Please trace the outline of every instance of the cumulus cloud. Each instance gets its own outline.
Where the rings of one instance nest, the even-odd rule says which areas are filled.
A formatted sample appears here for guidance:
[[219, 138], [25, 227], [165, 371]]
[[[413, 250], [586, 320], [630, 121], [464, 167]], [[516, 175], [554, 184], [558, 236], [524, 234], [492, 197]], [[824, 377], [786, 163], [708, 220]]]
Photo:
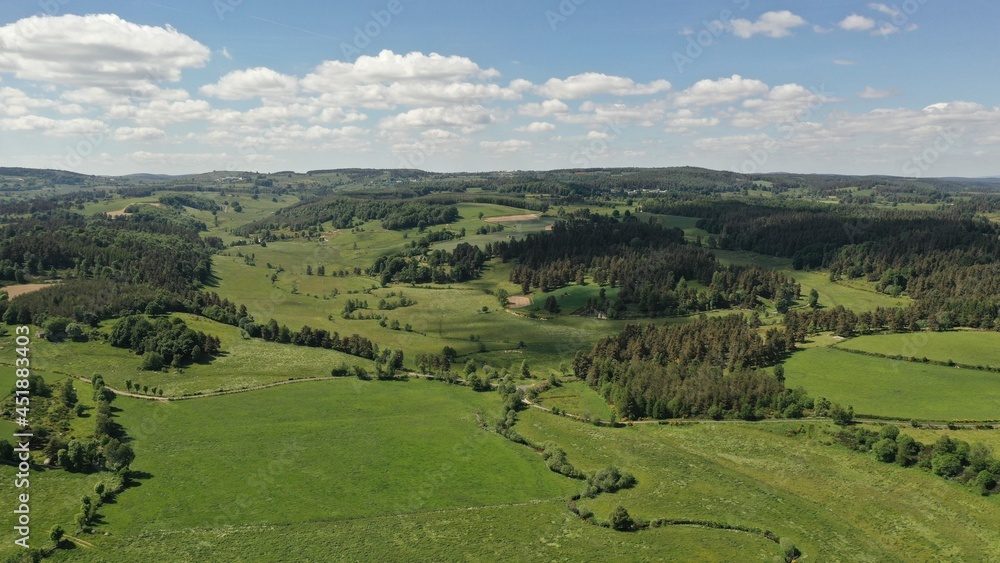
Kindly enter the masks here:
[[665, 80], [657, 80], [648, 84], [637, 84], [632, 79], [616, 76], [611, 76], [600, 73], [585, 73], [563, 79], [553, 78], [537, 89], [540, 94], [554, 98], [574, 99], [604, 94], [610, 94], [623, 96], [656, 94], [670, 90], [672, 84]]
[[163, 27], [140, 25], [126, 21], [113, 14], [92, 15], [34, 16], [0, 27], [0, 72], [13, 72], [18, 78], [75, 87], [100, 87], [115, 91], [129, 91], [140, 85], [179, 80], [183, 69], [201, 67], [209, 60], [210, 50], [204, 45], [169, 26]]
[[748, 99], [741, 104], [742, 109], [731, 116], [733, 125], [739, 127], [761, 127], [799, 121], [824, 104], [836, 102], [841, 100], [816, 91], [811, 90], [795, 83], [776, 86], [765, 95], [761, 97]]
[[311, 73], [302, 78], [300, 84], [305, 91], [321, 93], [322, 102], [329, 106], [353, 106], [377, 109], [388, 109], [400, 104], [411, 105], [463, 104], [478, 103], [489, 100], [516, 100], [521, 98], [523, 92], [531, 88], [531, 83], [524, 80], [513, 80], [507, 88], [488, 81], [500, 75], [495, 69], [484, 69], [466, 57], [411, 52], [404, 56], [385, 49], [376, 56], [361, 56], [355, 62], [327, 61], [321, 64]]
[[764, 13], [755, 22], [747, 19], [734, 19], [727, 22], [716, 20], [713, 24], [724, 28], [735, 36], [746, 39], [750, 38], [756, 35], [762, 35], [773, 38], [782, 38], [791, 35], [792, 30], [808, 24], [804, 18], [787, 10], [773, 11]]
[[490, 111], [481, 106], [429, 107], [412, 109], [406, 112], [383, 119], [379, 125], [382, 129], [388, 130], [427, 127], [456, 127], [467, 133], [478, 131], [495, 122], [495, 118]]
[[521, 132], [538, 133], [544, 133], [553, 131], [557, 128], [554, 124], [547, 122], [534, 122], [526, 126], [515, 128], [515, 131]]
[[128, 127], [118, 127], [112, 135], [112, 139], [119, 141], [131, 142], [144, 141], [152, 141], [164, 139], [167, 135], [162, 129], [150, 127], [142, 127], [138, 128]]
[[500, 76], [496, 69], [484, 69], [468, 58], [459, 56], [445, 56], [435, 53], [428, 55], [418, 52], [412, 52], [405, 55], [397, 54], [389, 50], [383, 50], [376, 56], [361, 56], [355, 62], [327, 61], [319, 65], [314, 71], [302, 79], [303, 86], [307, 89], [315, 91], [324, 91], [330, 88], [337, 88], [347, 84], [373, 83], [409, 81], [432, 81], [453, 82], [467, 79], [472, 77], [485, 79]]
[[538, 103], [530, 103], [521, 105], [518, 109], [518, 113], [530, 117], [548, 117], [563, 114], [567, 114], [570, 110], [569, 106], [560, 100], [556, 99], [551, 99]]
[[103, 133], [109, 128], [103, 121], [81, 118], [63, 120], [34, 115], [25, 115], [17, 117], [0, 119], [0, 130], [15, 131], [36, 132], [50, 136], [67, 136], [94, 133]]
[[710, 105], [730, 103], [741, 99], [766, 93], [769, 89], [767, 85], [760, 80], [744, 78], [737, 73], [730, 77], [717, 80], [702, 80], [677, 95], [675, 102], [679, 106], [696, 105]]
[[842, 30], [851, 31], [868, 31], [873, 29], [877, 26], [875, 20], [858, 14], [851, 14], [839, 22], [838, 25]]
[[296, 91], [298, 81], [295, 77], [282, 74], [265, 67], [257, 67], [249, 69], [234, 71], [227, 74], [214, 84], [205, 85], [199, 90], [202, 94], [226, 100], [240, 100], [258, 97], [281, 97], [293, 95]]

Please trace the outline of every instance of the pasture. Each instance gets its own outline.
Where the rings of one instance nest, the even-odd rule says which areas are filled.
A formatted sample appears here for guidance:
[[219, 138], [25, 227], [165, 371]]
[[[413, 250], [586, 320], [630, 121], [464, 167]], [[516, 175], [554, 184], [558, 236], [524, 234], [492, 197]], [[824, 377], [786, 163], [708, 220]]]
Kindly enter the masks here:
[[[626, 322], [563, 315], [547, 320], [526, 318], [503, 311], [496, 297], [485, 292], [501, 287], [514, 294], [519, 289], [506, 280], [510, 265], [492, 264], [481, 279], [463, 284], [410, 287], [404, 284], [395, 284], [380, 289], [372, 278], [353, 276], [343, 277], [304, 275], [306, 265], [317, 266], [312, 254], [318, 248], [315, 243], [295, 241], [269, 244], [266, 248], [247, 247], [240, 250], [245, 254], [256, 253], [256, 266], [249, 266], [230, 249], [229, 256], [217, 255], [212, 265], [220, 281], [213, 290], [235, 302], [245, 304], [256, 320], [266, 322], [270, 317], [296, 330], [304, 325], [338, 332], [343, 335], [356, 333], [369, 338], [384, 348], [403, 349], [407, 352], [407, 366], [414, 367], [415, 355], [427, 353], [440, 354], [444, 346], [451, 346], [463, 356], [470, 354], [501, 367], [518, 365], [524, 358], [534, 365], [554, 369], [559, 362], [571, 359], [577, 350], [588, 349], [600, 338], [618, 332]], [[388, 320], [411, 325], [412, 332], [382, 327], [377, 320], [346, 320], [341, 317], [346, 302], [351, 299], [367, 300], [371, 310], [363, 312], [383, 314]], [[570, 296], [565, 312], [586, 300], [583, 295], [595, 294], [600, 289], [592, 284], [582, 288], [575, 286], [553, 292], [557, 297]], [[415, 301], [415, 305], [388, 311], [378, 311], [376, 307], [380, 299], [392, 300], [390, 293], [402, 294]], [[371, 255], [361, 260], [352, 257], [348, 244], [347, 257], [338, 262], [327, 262], [328, 272], [338, 264], [375, 261]], [[272, 285], [271, 278], [277, 271], [266, 267], [266, 263], [273, 260], [285, 269]], [[534, 303], [540, 306], [547, 294], [532, 294]], [[519, 348], [520, 341], [525, 341], [525, 348]]]
[[386, 516], [456, 511], [460, 508], [501, 506], [560, 499], [577, 485], [547, 470], [537, 454], [477, 427], [476, 412], [489, 416], [496, 408], [496, 396], [421, 380], [388, 383], [343, 379], [289, 385], [262, 391], [172, 403], [119, 399], [119, 421], [129, 430], [138, 457], [132, 468], [148, 474], [138, 487], [126, 491], [118, 503], [101, 510], [113, 539], [97, 538], [110, 551], [135, 543], [144, 543], [147, 531], [183, 533], [291, 526], [357, 521]]
[[796, 352], [785, 363], [786, 386], [793, 388], [801, 386], [814, 398], [825, 397], [834, 402], [853, 406], [855, 413], [908, 419], [937, 420], [972, 419], [985, 420], [997, 419], [1000, 411], [1000, 396], [996, 392], [1000, 379], [1000, 374], [976, 370], [871, 357], [830, 348], [817, 347]]
[[961, 331], [902, 333], [863, 336], [847, 340], [838, 345], [838, 348], [861, 351], [891, 356], [923, 358], [938, 362], [952, 361], [956, 363], [971, 366], [1000, 367], [1000, 333], [968, 330]]
[[536, 401], [540, 405], [550, 409], [556, 407], [565, 412], [575, 415], [599, 420], [608, 421], [615, 413], [604, 399], [583, 381], [570, 381], [540, 394]]
[[[344, 363], [349, 366], [362, 365], [372, 371], [373, 362], [331, 350], [265, 342], [259, 339], [243, 339], [240, 329], [192, 315], [178, 314], [191, 329], [217, 335], [221, 340], [223, 354], [206, 363], [195, 363], [178, 370], [170, 368], [168, 372], [155, 372], [138, 370], [141, 358], [130, 351], [99, 342], [76, 343], [72, 342], [52, 343], [39, 340], [34, 346], [34, 365], [40, 374], [67, 374], [88, 378], [100, 373], [110, 387], [125, 390], [125, 380], [129, 379], [140, 385], [162, 389], [166, 397], [238, 389], [293, 379], [329, 376], [331, 369]], [[105, 327], [110, 327], [114, 323], [106, 322]]]
[[[995, 523], [1000, 520], [1000, 503], [996, 497], [986, 499], [928, 473], [881, 463], [838, 446], [830, 446], [826, 432], [834, 426], [821, 423], [753, 424], [638, 425], [619, 429], [592, 426], [532, 409], [522, 414], [516, 430], [537, 444], [552, 440], [565, 449], [569, 462], [589, 472], [613, 464], [636, 475], [637, 487], [579, 503], [602, 519], [621, 503], [634, 516], [690, 519], [753, 527], [792, 539], [810, 561], [933, 560], [945, 553], [953, 560], [985, 561], [1000, 558], [1000, 539], [995, 532]], [[800, 426], [802, 434], [788, 436]]]

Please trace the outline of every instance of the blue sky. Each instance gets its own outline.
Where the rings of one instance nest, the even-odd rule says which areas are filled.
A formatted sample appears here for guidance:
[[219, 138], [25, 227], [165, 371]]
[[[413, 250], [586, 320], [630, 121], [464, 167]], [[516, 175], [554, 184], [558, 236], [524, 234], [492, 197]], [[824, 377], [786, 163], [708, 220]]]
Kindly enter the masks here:
[[134, 1], [38, 0], [0, 4], [0, 165], [60, 168], [95, 174], [180, 173], [229, 169], [270, 171], [346, 167], [402, 167], [446, 171], [693, 165], [752, 173], [776, 171], [923, 176], [980, 176], [1000, 174], [1000, 112], [996, 87], [1000, 73], [1000, 3], [981, 1], [826, 2], [743, 0], [690, 1], [524, 0], [473, 3], [448, 0], [391, 0], [331, 2], [236, 0]]

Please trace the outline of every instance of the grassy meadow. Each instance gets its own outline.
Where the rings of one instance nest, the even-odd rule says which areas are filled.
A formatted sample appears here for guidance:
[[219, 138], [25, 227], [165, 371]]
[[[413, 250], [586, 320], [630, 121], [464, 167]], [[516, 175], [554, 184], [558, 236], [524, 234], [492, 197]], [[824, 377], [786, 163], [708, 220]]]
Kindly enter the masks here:
[[949, 420], [967, 419], [974, 420], [990, 420], [1000, 418], [1000, 396], [995, 392], [1000, 384], [1000, 374], [978, 370], [885, 359], [857, 354], [826, 347], [818, 347], [797, 352], [785, 362], [786, 387], [804, 387], [813, 398], [825, 397], [834, 402], [854, 406], [855, 413], [908, 419]]
[[952, 362], [971, 366], [1000, 367], [1000, 333], [964, 330], [962, 331], [905, 333], [863, 336], [850, 339], [838, 345], [839, 348], [892, 356], [923, 358], [938, 362]]
[[[126, 378], [144, 386], [162, 389], [166, 397], [244, 388], [293, 379], [329, 376], [331, 369], [344, 363], [349, 366], [362, 365], [373, 371], [373, 362], [331, 350], [265, 342], [259, 339], [243, 339], [240, 329], [192, 315], [178, 314], [191, 329], [217, 335], [221, 341], [222, 354], [208, 362], [191, 364], [178, 370], [171, 368], [166, 372], [139, 371], [141, 358], [127, 349], [115, 348], [103, 342], [76, 343], [72, 342], [51, 343], [46, 341], [36, 342], [34, 349], [35, 366], [39, 374], [51, 374], [56, 377], [65, 374], [89, 378], [100, 373], [110, 387], [124, 390]], [[105, 328], [109, 328], [113, 323], [105, 323]]]
[[573, 381], [562, 384], [558, 387], [554, 387], [539, 395], [536, 402], [543, 407], [550, 408], [555, 407], [570, 414], [587, 417], [594, 419], [607, 421], [613, 416], [614, 412], [606, 401], [583, 381]]
[[[579, 503], [602, 519], [618, 504], [625, 506], [633, 516], [693, 519], [760, 528], [793, 540], [809, 561], [994, 560], [1000, 556], [1000, 538], [995, 533], [995, 523], [1000, 520], [1000, 503], [996, 497], [984, 498], [928, 473], [880, 463], [830, 442], [825, 432], [835, 427], [821, 423], [758, 424], [732, 423], [681, 426], [645, 425], [619, 429], [593, 426], [535, 410], [523, 413], [517, 431], [534, 442], [555, 441], [567, 452], [569, 462], [588, 472], [613, 464], [636, 475], [637, 487]], [[799, 426], [803, 433], [789, 437]]]

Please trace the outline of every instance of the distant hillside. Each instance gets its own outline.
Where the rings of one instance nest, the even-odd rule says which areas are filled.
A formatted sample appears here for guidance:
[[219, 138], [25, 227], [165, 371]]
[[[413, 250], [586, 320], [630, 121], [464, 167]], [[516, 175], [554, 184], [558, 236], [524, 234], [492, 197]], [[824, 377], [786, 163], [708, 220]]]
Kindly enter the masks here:
[[24, 179], [29, 178], [50, 181], [55, 183], [72, 185], [81, 184], [95, 176], [91, 176], [68, 171], [45, 169], [38, 169], [15, 167], [0, 167], [0, 177], [20, 178]]

